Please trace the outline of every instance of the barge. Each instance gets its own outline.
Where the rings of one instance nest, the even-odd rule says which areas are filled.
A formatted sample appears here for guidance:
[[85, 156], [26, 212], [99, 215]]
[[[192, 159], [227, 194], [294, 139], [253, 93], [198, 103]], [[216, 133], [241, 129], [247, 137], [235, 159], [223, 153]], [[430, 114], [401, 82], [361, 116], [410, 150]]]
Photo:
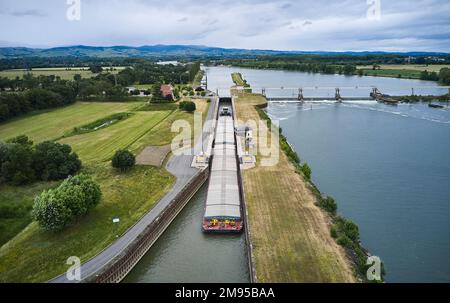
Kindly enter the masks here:
[[238, 177], [238, 168], [236, 144], [234, 121], [231, 111], [232, 106], [230, 98], [222, 98], [219, 103], [219, 110], [213, 150], [210, 177], [205, 206], [202, 228], [204, 232], [213, 233], [238, 233], [242, 231], [243, 225], [242, 213]]

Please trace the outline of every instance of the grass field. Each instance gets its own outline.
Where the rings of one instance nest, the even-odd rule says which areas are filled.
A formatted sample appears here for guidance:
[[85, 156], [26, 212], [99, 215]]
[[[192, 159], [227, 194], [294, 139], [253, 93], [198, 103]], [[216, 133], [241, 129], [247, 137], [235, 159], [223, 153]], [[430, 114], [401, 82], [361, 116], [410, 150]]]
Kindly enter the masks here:
[[93, 103], [95, 102], [83, 103], [80, 102], [73, 105], [58, 109], [45, 112], [33, 113], [5, 123], [0, 124], [0, 139], [4, 140], [24, 134], [30, 137], [36, 143], [48, 140], [52, 140], [60, 138], [66, 133], [72, 131], [74, 127], [86, 124], [115, 113], [130, 111], [143, 103]]
[[[62, 273], [67, 269], [66, 261], [69, 256], [78, 256], [84, 262], [99, 252], [116, 239], [116, 235], [121, 235], [147, 212], [172, 186], [174, 179], [166, 170], [153, 167], [138, 166], [126, 174], [121, 174], [112, 169], [108, 163], [104, 163], [83, 169], [92, 174], [100, 184], [103, 194], [101, 203], [86, 216], [81, 219], [74, 225], [59, 233], [48, 233], [39, 228], [35, 222], [30, 224], [12, 240], [0, 248], [0, 282], [41, 282], [46, 281]], [[119, 225], [115, 226], [111, 220], [117, 216], [121, 220]]]
[[[93, 74], [86, 66], [85, 68], [71, 68], [68, 70], [65, 68], [36, 68], [31, 71], [23, 70], [25, 69], [19, 69], [0, 71], [0, 77], [5, 77], [10, 79], [14, 79], [17, 77], [22, 78], [24, 74], [30, 73], [36, 76], [42, 75], [45, 76], [49, 76], [53, 75], [61, 77], [61, 79], [66, 80], [73, 80], [74, 75], [79, 74], [84, 78], [90, 78], [95, 76], [98, 74]], [[111, 73], [116, 74], [125, 67], [115, 67], [113, 71], [107, 71]]]
[[422, 71], [435, 72], [439, 73], [442, 68], [449, 68], [450, 65], [397, 65], [380, 65], [380, 69], [374, 70], [372, 66], [358, 66], [357, 68], [364, 71], [364, 75], [370, 76], [385, 77], [399, 78], [414, 79], [420, 79], [421, 73]]
[[[286, 156], [282, 152], [278, 165], [271, 167], [263, 167], [258, 164], [256, 168], [244, 171], [243, 176], [244, 188], [249, 216], [251, 239], [253, 245], [257, 277], [259, 282], [355, 282], [352, 269], [343, 250], [335, 242], [330, 235], [329, 218], [315, 204], [316, 199], [307, 182], [298, 174]], [[247, 94], [241, 94], [237, 100], [237, 106], [238, 118], [243, 121], [253, 120], [257, 122], [260, 118], [254, 106], [266, 102], [262, 96]]]
[[[103, 193], [102, 202], [91, 212], [72, 226], [60, 233], [55, 234], [42, 231], [35, 222], [31, 223], [30, 210], [34, 197], [44, 189], [56, 186], [57, 183], [40, 183], [19, 187], [0, 186], [0, 205], [21, 204], [26, 210], [22, 218], [0, 219], [2, 235], [0, 245], [10, 240], [0, 248], [0, 282], [43, 282], [63, 272], [66, 268], [65, 262], [69, 256], [78, 256], [85, 261], [97, 254], [151, 209], [154, 205], [171, 187], [175, 180], [165, 169], [147, 166], [137, 166], [129, 172], [121, 174], [112, 169], [109, 162], [103, 162], [110, 158], [116, 149], [132, 147], [139, 151], [148, 145], [168, 144], [176, 134], [170, 132], [171, 120], [184, 119], [192, 123], [194, 115], [169, 107], [150, 105], [146, 106], [147, 111], [136, 111], [144, 103], [78, 103], [66, 108], [44, 113], [37, 114], [1, 125], [0, 131], [10, 137], [22, 134], [25, 129], [36, 141], [59, 137], [74, 125], [83, 125], [98, 118], [107, 116], [114, 112], [132, 111], [133, 115], [127, 119], [100, 130], [89, 133], [63, 138], [60, 142], [70, 144], [83, 160], [83, 171], [92, 175], [100, 185]], [[204, 112], [209, 108], [205, 100], [196, 100], [198, 110]], [[122, 221], [117, 228], [112, 225], [111, 219], [118, 216]]]
[[[194, 114], [185, 112], [180, 110], [176, 110], [170, 116], [159, 124], [150, 132], [146, 134], [130, 146], [130, 150], [136, 154], [142, 151], [145, 147], [150, 145], [157, 146], [161, 146], [171, 144], [172, 140], [177, 134], [171, 132], [171, 127], [173, 123], [178, 120], [183, 120], [188, 121], [192, 126], [194, 121]], [[196, 103], [197, 111], [198, 111], [204, 114], [208, 111], [209, 105], [205, 100], [197, 100], [192, 101]]]
[[171, 112], [165, 111], [150, 111], [148, 112], [135, 112], [133, 116], [123, 121], [117, 123], [109, 127], [94, 132], [73, 136], [59, 140], [60, 143], [69, 144], [78, 155], [82, 161], [86, 163], [91, 162], [105, 161], [110, 160], [115, 152], [119, 149], [127, 148], [146, 134], [154, 127], [171, 114]]
[[[450, 65], [422, 65], [412, 64], [408, 65], [407, 64], [403, 65], [380, 65], [380, 69], [385, 70], [404, 70], [419, 71], [419, 72], [423, 71], [434, 72], [438, 72], [443, 68], [450, 68]], [[356, 68], [365, 70], [368, 69], [372, 69], [372, 66], [359, 66]]]

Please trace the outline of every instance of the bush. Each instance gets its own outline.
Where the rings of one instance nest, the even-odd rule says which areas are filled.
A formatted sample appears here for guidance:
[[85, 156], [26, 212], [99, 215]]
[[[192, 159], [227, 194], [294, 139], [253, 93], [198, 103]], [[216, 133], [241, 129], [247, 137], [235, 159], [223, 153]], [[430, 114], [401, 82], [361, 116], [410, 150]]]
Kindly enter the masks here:
[[325, 198], [321, 198], [319, 204], [320, 207], [332, 215], [335, 215], [337, 211], [337, 204], [333, 198], [332, 197], [329, 197]]
[[35, 148], [33, 159], [33, 167], [38, 178], [45, 181], [54, 180], [59, 180], [67, 177], [79, 171], [81, 167], [81, 162], [76, 153], [73, 153], [71, 147], [68, 145], [64, 145], [57, 143], [48, 141], [38, 144]]
[[337, 227], [339, 231], [350, 239], [354, 242], [358, 242], [359, 240], [359, 229], [357, 225], [351, 221], [347, 219], [338, 216], [337, 221]]
[[76, 219], [86, 214], [91, 209], [100, 202], [101, 196], [101, 191], [99, 185], [92, 180], [88, 175], [80, 175], [66, 179], [58, 188], [50, 190], [43, 191], [35, 200], [32, 213], [33, 217], [39, 224], [42, 228], [48, 231], [59, 231], [63, 229]]
[[343, 235], [338, 238], [337, 243], [342, 246], [349, 249], [353, 248], [353, 242], [347, 236]]
[[179, 108], [182, 110], [184, 110], [188, 112], [194, 112], [196, 109], [196, 104], [194, 102], [188, 101], [182, 101], [181, 103], [180, 101]]
[[131, 168], [135, 165], [135, 157], [130, 151], [126, 150], [118, 150], [113, 157], [112, 161], [112, 165], [113, 167], [121, 170], [121, 171], [125, 171]]
[[312, 173], [311, 169], [307, 163], [306, 163], [301, 166], [301, 170], [307, 180], [311, 180], [311, 177]]

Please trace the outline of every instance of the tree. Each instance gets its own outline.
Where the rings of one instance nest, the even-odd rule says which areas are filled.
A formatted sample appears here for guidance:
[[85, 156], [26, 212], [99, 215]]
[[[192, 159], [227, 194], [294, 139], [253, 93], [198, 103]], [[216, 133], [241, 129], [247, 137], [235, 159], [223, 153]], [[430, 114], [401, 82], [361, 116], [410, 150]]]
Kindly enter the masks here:
[[335, 201], [332, 197], [328, 197], [324, 198], [321, 198], [319, 204], [319, 206], [332, 215], [336, 215], [337, 209], [337, 204]]
[[306, 163], [301, 166], [301, 170], [303, 173], [306, 179], [309, 180], [311, 179], [312, 171], [308, 164]]
[[73, 153], [71, 147], [68, 145], [63, 145], [59, 143], [47, 141], [39, 144], [35, 147], [35, 151], [33, 157], [33, 167], [38, 178], [45, 181], [63, 179], [79, 171], [82, 165], [76, 153]]
[[156, 103], [167, 102], [167, 101], [162, 95], [161, 90], [161, 86], [162, 86], [161, 82], [156, 82], [152, 87], [152, 93], [151, 102]]
[[28, 183], [35, 179], [35, 175], [34, 171], [31, 166], [32, 162], [32, 155], [33, 157], [32, 147], [26, 144], [12, 143], [8, 143], [6, 149], [6, 153], [3, 157], [1, 165], [1, 176], [4, 181], [9, 182], [15, 185], [20, 185]]
[[182, 110], [184, 110], [188, 112], [194, 112], [196, 109], [196, 104], [194, 102], [190, 101], [182, 101], [181, 103], [180, 101], [179, 108]]
[[100, 202], [101, 196], [101, 191], [99, 185], [88, 176], [82, 174], [75, 177], [71, 177], [65, 180], [58, 188], [42, 192], [35, 200], [32, 213], [33, 217], [44, 230], [56, 232], [63, 229], [76, 219], [88, 213], [88, 211], [94, 207]]
[[444, 68], [440, 70], [439, 77], [439, 82], [444, 85], [450, 85], [450, 68]]
[[345, 75], [350, 75], [354, 74], [356, 70], [356, 66], [354, 65], [348, 64], [344, 66], [344, 70], [343, 70]]
[[98, 65], [91, 65], [89, 68], [92, 73], [97, 74], [102, 72], [103, 70], [102, 66]]
[[135, 165], [135, 157], [130, 151], [126, 150], [118, 150], [113, 157], [112, 161], [112, 165], [113, 167], [122, 171], [125, 171], [131, 168]]

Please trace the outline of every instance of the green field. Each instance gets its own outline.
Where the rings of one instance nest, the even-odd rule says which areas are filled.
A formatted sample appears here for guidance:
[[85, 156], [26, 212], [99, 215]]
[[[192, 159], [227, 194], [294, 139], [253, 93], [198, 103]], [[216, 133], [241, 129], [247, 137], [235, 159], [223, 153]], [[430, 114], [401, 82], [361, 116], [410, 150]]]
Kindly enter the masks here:
[[[61, 77], [61, 79], [66, 80], [73, 80], [74, 75], [79, 74], [84, 78], [90, 78], [95, 76], [98, 74], [93, 74], [86, 66], [85, 68], [69, 68], [71, 69], [63, 68], [35, 68], [30, 71], [22, 69], [18, 69], [10, 70], [0, 71], [0, 77], [5, 77], [10, 79], [14, 79], [17, 77], [22, 78], [25, 74], [30, 73], [35, 76], [39, 76], [41, 75], [46, 76], [50, 76], [52, 75]], [[112, 71], [104, 70], [116, 74], [125, 67], [114, 67]]]
[[[121, 235], [154, 206], [154, 205], [172, 186], [174, 179], [166, 170], [160, 168], [139, 166], [124, 175], [112, 169], [108, 163], [89, 167], [84, 170], [92, 174], [101, 186], [103, 194], [101, 203], [86, 216], [82, 218], [72, 226], [59, 233], [44, 232], [34, 221], [12, 240], [0, 248], [0, 282], [44, 282], [62, 273], [67, 269], [66, 260], [71, 256], [79, 256], [82, 261], [86, 261], [98, 253], [116, 239], [116, 235]], [[115, 226], [111, 220], [116, 217], [120, 218], [120, 224]]]
[[409, 70], [402, 70], [388, 69], [384, 70], [382, 69], [380, 70], [364, 69], [364, 75], [367, 76], [387, 77], [396, 78], [416, 79], [420, 79], [421, 73], [421, 71]]
[[171, 114], [171, 111], [151, 111], [147, 112], [135, 112], [133, 116], [125, 120], [104, 129], [85, 134], [78, 135], [65, 138], [59, 141], [60, 143], [69, 144], [84, 163], [91, 162], [105, 161], [110, 160], [115, 152], [119, 149], [127, 148], [146, 134], [154, 127]]
[[[419, 71], [438, 72], [443, 68], [450, 68], [450, 65], [424, 65], [412, 64], [408, 65], [406, 64], [404, 65], [380, 65], [380, 69], [383, 70], [406, 70]], [[374, 66], [369, 66], [365, 65], [367, 66], [360, 66], [356, 67], [359, 69], [363, 69], [365, 70], [374, 68], [372, 67]]]
[[24, 134], [28, 136], [36, 143], [48, 140], [52, 140], [60, 138], [65, 134], [72, 131], [74, 127], [80, 126], [86, 124], [115, 113], [130, 111], [144, 103], [106, 103], [95, 102], [85, 103], [79, 102], [74, 105], [50, 111], [26, 115], [12, 121], [0, 124], [0, 139], [5, 140]]
[[[2, 234], [0, 245], [4, 244], [0, 249], [0, 282], [43, 282], [63, 272], [67, 267], [65, 262], [69, 256], [79, 256], [83, 262], [94, 256], [116, 239], [116, 235], [122, 234], [154, 206], [157, 201], [170, 189], [175, 180], [165, 169], [147, 166], [137, 166], [127, 173], [119, 173], [107, 162], [118, 148], [129, 148], [136, 152], [149, 145], [169, 144], [176, 134], [170, 131], [171, 122], [182, 119], [192, 123], [194, 115], [177, 109], [176, 105], [146, 105], [142, 103], [78, 103], [64, 108], [46, 112], [37, 113], [0, 125], [1, 139], [11, 138], [21, 134], [29, 135], [36, 142], [59, 138], [73, 130], [74, 126], [81, 126], [109, 116], [116, 112], [133, 112], [130, 117], [111, 126], [87, 133], [63, 138], [58, 142], [70, 144], [83, 161], [83, 171], [92, 175], [100, 185], [103, 193], [102, 201], [93, 211], [72, 226], [59, 233], [50, 233], [42, 231], [35, 222], [31, 222], [30, 212], [34, 197], [44, 189], [53, 187], [58, 184], [44, 182], [18, 187], [0, 186], [0, 207], [4, 206], [19, 205], [24, 210], [21, 216], [8, 219], [0, 218], [0, 230]], [[208, 108], [207, 101], [196, 99], [197, 109], [204, 113]], [[111, 219], [118, 216], [122, 221], [118, 227], [113, 226]]]
[[450, 65], [408, 65], [380, 65], [380, 69], [373, 70], [373, 66], [357, 66], [358, 70], [364, 70], [364, 75], [368, 76], [387, 77], [397, 78], [416, 79], [420, 79], [421, 75], [421, 72], [426, 71], [439, 73], [442, 68], [450, 68]]

